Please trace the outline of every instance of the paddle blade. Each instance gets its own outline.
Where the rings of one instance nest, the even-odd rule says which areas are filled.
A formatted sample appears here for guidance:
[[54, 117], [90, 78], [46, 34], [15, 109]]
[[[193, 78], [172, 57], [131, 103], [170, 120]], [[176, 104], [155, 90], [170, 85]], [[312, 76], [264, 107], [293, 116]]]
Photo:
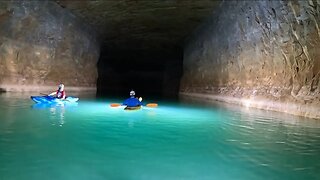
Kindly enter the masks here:
[[153, 108], [158, 106], [158, 104], [154, 103], [149, 103], [145, 106], [149, 107], [153, 107]]
[[112, 107], [118, 107], [122, 105], [118, 103], [117, 103], [113, 103], [109, 105]]

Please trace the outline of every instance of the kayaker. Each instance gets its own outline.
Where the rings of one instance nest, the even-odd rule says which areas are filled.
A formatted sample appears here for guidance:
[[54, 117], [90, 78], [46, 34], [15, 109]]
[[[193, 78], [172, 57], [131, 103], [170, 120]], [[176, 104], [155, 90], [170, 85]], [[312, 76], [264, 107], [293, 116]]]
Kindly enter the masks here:
[[66, 98], [66, 94], [64, 90], [64, 84], [60, 83], [62, 84], [59, 84], [58, 89], [56, 92], [52, 92], [52, 93], [48, 95], [50, 96], [54, 96], [59, 99], [65, 99]]
[[126, 105], [128, 107], [137, 107], [142, 105], [142, 100], [141, 96], [138, 100], [135, 96], [135, 93], [132, 89], [130, 92], [130, 98], [126, 99], [123, 103], [122, 105]]

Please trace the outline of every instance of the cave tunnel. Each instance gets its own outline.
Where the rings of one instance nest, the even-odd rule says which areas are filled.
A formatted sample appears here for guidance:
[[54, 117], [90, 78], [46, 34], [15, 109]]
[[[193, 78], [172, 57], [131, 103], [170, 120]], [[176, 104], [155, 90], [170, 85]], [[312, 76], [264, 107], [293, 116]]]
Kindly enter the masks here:
[[160, 1], [96, 1], [95, 3], [87, 1], [56, 1], [60, 6], [70, 10], [77, 16], [82, 18], [97, 31], [100, 45], [100, 54], [98, 63], [97, 96], [121, 97], [126, 96], [131, 89], [135, 90], [138, 96], [176, 99], [178, 95], [183, 66], [183, 47], [186, 39], [197, 27], [202, 22], [209, 16], [213, 9], [218, 3], [218, 1], [168, 1], [164, 2]]
[[[163, 98], [192, 97], [217, 100], [295, 114], [317, 117], [320, 91], [319, 10], [319, 1], [273, 1], [263, 0], [259, 1], [181, 0], [166, 1], [158, 0], [143, 0], [95, 1], [83, 0], [79, 1], [69, 0], [48, 0], [44, 1], [0, 1], [0, 79], [0, 88], [2, 92], [8, 91], [53, 90], [60, 81], [67, 85], [68, 90], [94, 90], [98, 96], [119, 97], [128, 96], [129, 90], [135, 90], [138, 96]], [[282, 109], [267, 102], [281, 103]], [[288, 104], [293, 104], [301, 108], [297, 111]]]
[[151, 180], [183, 179], [193, 180], [232, 179], [320, 180], [320, 0], [0, 0], [0, 180], [15, 179], [36, 179]]

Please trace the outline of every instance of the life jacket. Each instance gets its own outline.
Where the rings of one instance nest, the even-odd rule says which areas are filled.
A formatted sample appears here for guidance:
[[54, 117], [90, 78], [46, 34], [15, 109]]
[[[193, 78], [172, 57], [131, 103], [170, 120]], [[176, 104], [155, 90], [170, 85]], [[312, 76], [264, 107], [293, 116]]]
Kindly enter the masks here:
[[127, 99], [123, 102], [123, 105], [125, 105], [129, 107], [136, 107], [142, 105], [142, 104], [139, 100], [132, 96], [133, 97], [131, 97]]
[[65, 97], [65, 91], [61, 91], [57, 90], [56, 95], [57, 98], [60, 99], [64, 97]]

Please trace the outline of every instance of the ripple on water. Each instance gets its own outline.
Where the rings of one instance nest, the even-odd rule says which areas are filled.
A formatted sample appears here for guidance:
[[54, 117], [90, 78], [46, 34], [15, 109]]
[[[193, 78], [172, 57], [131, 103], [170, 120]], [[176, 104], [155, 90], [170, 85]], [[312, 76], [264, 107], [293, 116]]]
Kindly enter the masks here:
[[[212, 107], [201, 108], [163, 103], [157, 109], [144, 109], [130, 113], [120, 108], [114, 109], [109, 107], [107, 103], [95, 101], [80, 101], [76, 107], [54, 107], [32, 108], [30, 100], [25, 98], [8, 99], [0, 96], [0, 145], [1, 149], [0, 160], [0, 179], [43, 179], [48, 176], [63, 179], [80, 179], [92, 177], [99, 179], [270, 179], [314, 179], [319, 176], [320, 160], [319, 156], [320, 148], [320, 123], [305, 119], [301, 121], [293, 117], [267, 111], [216, 108]], [[25, 178], [16, 175], [16, 168]]]

